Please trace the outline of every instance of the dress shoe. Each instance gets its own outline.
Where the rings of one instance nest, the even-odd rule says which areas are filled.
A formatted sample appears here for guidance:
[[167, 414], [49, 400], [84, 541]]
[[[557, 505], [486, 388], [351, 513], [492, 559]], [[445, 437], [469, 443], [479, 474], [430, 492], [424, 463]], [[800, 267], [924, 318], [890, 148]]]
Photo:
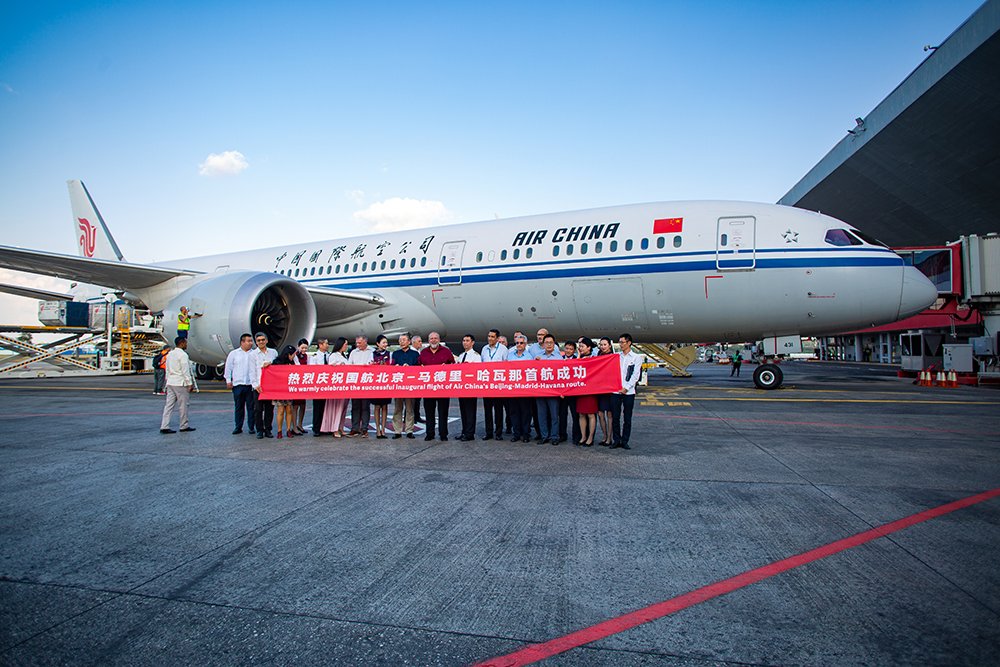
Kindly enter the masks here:
[[192, 427], [179, 428], [180, 432], [192, 432], [196, 430], [196, 428]]
[[318, 437], [322, 435], [322, 433], [318, 431], [313, 431], [313, 435], [314, 437]]
[[531, 438], [527, 436], [525, 436], [522, 438], [522, 442], [525, 443], [529, 443], [531, 442]]
[[272, 438], [274, 437], [272, 432], [268, 431], [269, 432], [265, 432], [264, 437], [267, 438]]
[[487, 435], [483, 436], [482, 440], [487, 441], [491, 440], [493, 439], [491, 435], [489, 434], [485, 434]]
[[[499, 431], [494, 436], [496, 440], [502, 440], [504, 439], [503, 432]], [[508, 434], [511, 431], [507, 431]]]
[[253, 435], [255, 434], [255, 430], [254, 428], [250, 428], [248, 431], [249, 434]]
[[435, 439], [434, 435], [430, 434], [426, 434], [424, 440], [427, 441], [431, 441]]
[[622, 444], [618, 443], [611, 443], [613, 444], [609, 445], [609, 449], [613, 449], [620, 448]]
[[257, 439], [262, 439], [265, 437], [263, 433], [257, 433], [256, 436]]
[[406, 436], [409, 439], [414, 439], [415, 437], [413, 433], [407, 433]]
[[161, 434], [171, 434], [176, 433], [176, 431], [172, 429], [166, 428], [161, 428], [160, 431]]
[[511, 436], [510, 442], [515, 443], [521, 441], [521, 438], [518, 436], [513, 436], [512, 438]]
[[442, 442], [448, 441], [448, 437], [446, 436], [441, 436], [440, 439], [441, 443]]
[[621, 443], [619, 446], [619, 448], [630, 450], [631, 449], [629, 445], [626, 443]]
[[241, 428], [237, 428], [232, 431], [232, 434], [240, 434], [243, 432]]
[[551, 444], [554, 446], [560, 445], [559, 444], [564, 441], [555, 439], [553, 440], [551, 440]]
[[544, 444], [548, 442], [548, 438], [544, 438], [540, 437], [536, 439], [536, 443], [539, 444]]
[[392, 439], [400, 439], [402, 436], [402, 434], [397, 433], [392, 436]]

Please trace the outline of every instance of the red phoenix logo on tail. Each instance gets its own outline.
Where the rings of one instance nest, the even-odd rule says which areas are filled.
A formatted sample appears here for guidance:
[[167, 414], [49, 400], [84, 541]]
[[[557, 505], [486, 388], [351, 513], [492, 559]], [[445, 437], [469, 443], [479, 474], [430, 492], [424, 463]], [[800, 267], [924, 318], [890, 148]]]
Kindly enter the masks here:
[[81, 231], [79, 242], [80, 247], [86, 257], [93, 257], [96, 244], [96, 228], [85, 218], [78, 218], [78, 226]]

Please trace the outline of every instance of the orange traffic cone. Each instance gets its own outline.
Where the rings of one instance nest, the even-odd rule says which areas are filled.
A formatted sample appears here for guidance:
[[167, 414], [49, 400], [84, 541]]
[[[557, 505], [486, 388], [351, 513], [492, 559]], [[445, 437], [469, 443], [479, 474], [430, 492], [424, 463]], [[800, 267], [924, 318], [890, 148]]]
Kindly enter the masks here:
[[957, 388], [958, 386], [957, 374], [955, 370], [951, 370], [948, 374], [948, 388]]
[[945, 377], [945, 373], [942, 371], [938, 371], [935, 384], [940, 387], [945, 387], [947, 386]]

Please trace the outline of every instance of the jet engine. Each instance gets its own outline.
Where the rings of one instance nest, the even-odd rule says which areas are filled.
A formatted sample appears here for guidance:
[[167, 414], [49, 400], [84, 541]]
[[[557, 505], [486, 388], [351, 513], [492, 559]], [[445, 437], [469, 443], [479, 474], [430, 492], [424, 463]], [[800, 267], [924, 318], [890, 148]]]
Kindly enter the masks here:
[[163, 312], [164, 336], [172, 342], [180, 306], [187, 306], [192, 318], [187, 351], [193, 361], [211, 366], [223, 363], [231, 350], [238, 347], [241, 334], [263, 332], [268, 336], [269, 346], [278, 349], [287, 344], [295, 345], [299, 339], [312, 340], [317, 322], [316, 308], [311, 296], [303, 286], [294, 280], [276, 274], [245, 271], [206, 276], [173, 298]]

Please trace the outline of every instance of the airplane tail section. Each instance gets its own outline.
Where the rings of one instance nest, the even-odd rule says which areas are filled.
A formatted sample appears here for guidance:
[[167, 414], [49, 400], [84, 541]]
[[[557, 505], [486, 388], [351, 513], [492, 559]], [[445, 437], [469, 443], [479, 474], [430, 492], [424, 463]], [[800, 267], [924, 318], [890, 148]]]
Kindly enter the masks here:
[[116, 261], [124, 261], [123, 256], [119, 248], [85, 186], [80, 180], [69, 180], [68, 185], [73, 216], [74, 228], [77, 238], [78, 254], [83, 257]]

